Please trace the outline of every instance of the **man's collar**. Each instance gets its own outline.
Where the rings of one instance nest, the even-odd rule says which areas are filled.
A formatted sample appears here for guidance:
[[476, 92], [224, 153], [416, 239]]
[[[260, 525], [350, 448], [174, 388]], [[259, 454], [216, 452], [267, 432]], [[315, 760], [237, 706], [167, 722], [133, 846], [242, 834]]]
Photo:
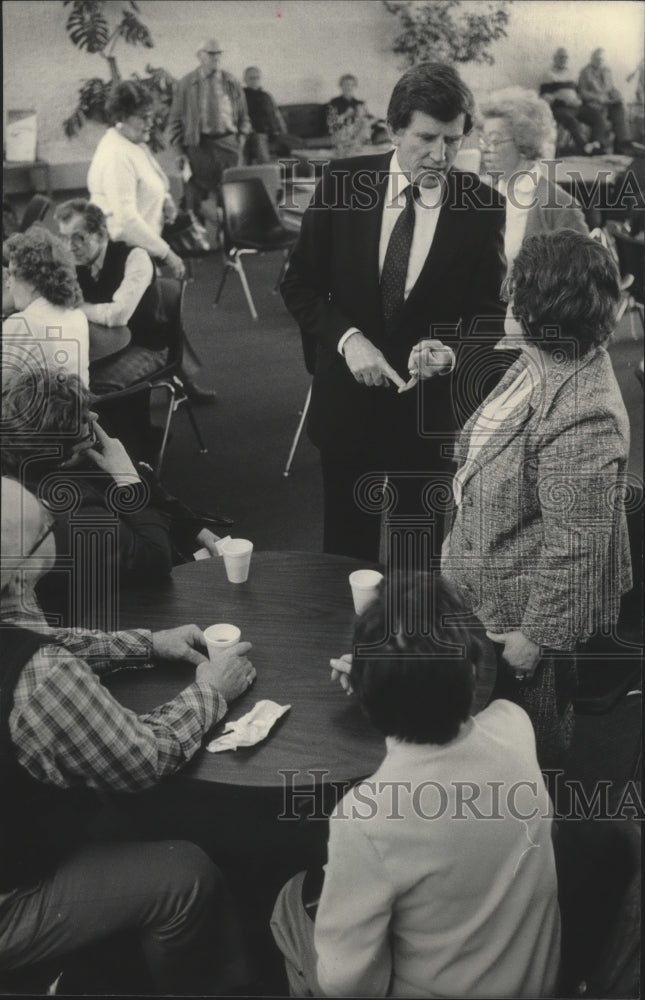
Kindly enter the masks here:
[[107, 239], [103, 247], [96, 258], [89, 266], [91, 276], [96, 279], [102, 270], [105, 260], [109, 241]]
[[220, 68], [216, 69], [217, 68], [208, 69], [201, 65], [198, 68], [198, 73], [201, 79], [207, 79], [212, 76], [216, 76], [221, 77], [222, 71]]

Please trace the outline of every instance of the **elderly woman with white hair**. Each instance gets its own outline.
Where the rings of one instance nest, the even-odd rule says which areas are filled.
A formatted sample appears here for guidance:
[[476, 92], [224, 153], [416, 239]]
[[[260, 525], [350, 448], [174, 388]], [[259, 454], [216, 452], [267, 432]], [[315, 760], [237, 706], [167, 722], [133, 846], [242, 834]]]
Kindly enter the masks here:
[[543, 166], [543, 159], [551, 155], [554, 148], [556, 125], [548, 103], [528, 89], [513, 87], [492, 93], [481, 105], [480, 142], [484, 177], [506, 197], [505, 252], [509, 271], [525, 237], [540, 233], [546, 233], [565, 228], [588, 234], [588, 228], [582, 211], [575, 198], [550, 179]]

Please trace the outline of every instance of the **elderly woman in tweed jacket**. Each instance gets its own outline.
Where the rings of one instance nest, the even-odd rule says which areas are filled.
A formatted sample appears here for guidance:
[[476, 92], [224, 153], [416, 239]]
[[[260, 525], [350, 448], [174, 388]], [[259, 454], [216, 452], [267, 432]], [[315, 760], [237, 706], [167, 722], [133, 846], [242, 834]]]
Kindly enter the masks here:
[[461, 587], [498, 647], [499, 665], [495, 696], [507, 698], [523, 706], [533, 720], [541, 766], [557, 766], [570, 741], [573, 725], [572, 697], [575, 690], [575, 652], [593, 633], [616, 624], [622, 594], [631, 588], [631, 566], [622, 496], [629, 445], [629, 421], [608, 353], [603, 346], [613, 328], [620, 291], [618, 272], [606, 249], [586, 236], [568, 229], [528, 237], [517, 255], [509, 282], [504, 347], [519, 346], [519, 358], [465, 426], [459, 444], [460, 466], [454, 479], [455, 511], [452, 529], [444, 545], [443, 572]]

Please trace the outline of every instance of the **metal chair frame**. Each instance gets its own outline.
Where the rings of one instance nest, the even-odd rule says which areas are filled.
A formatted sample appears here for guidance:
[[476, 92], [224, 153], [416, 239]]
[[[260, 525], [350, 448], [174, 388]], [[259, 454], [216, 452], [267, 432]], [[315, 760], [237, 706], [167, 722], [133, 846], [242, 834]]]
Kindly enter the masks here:
[[[137, 395], [143, 392], [152, 392], [161, 388], [168, 393], [168, 405], [164, 421], [163, 436], [155, 471], [159, 475], [165, 454], [172, 418], [180, 406], [184, 405], [201, 454], [206, 454], [208, 450], [205, 444], [178, 372], [182, 363], [184, 334], [182, 320], [183, 304], [186, 282], [182, 281], [179, 286], [176, 308], [176, 315], [172, 324], [176, 341], [169, 349], [169, 361], [156, 375], [137, 382], [125, 389], [99, 395], [94, 399], [94, 405], [98, 407], [107, 402], [111, 403]], [[176, 279], [159, 278], [168, 293]]]

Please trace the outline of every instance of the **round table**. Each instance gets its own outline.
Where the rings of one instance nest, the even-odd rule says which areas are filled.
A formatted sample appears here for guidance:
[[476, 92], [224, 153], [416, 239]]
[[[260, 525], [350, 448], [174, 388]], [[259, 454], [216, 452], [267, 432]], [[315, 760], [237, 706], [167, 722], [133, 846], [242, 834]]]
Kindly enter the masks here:
[[[247, 713], [261, 698], [292, 706], [288, 713], [279, 720], [264, 741], [254, 747], [213, 754], [202, 750], [182, 774], [191, 779], [247, 787], [282, 788], [352, 781], [372, 773], [384, 757], [384, 741], [367, 720], [355, 698], [347, 695], [330, 677], [329, 659], [350, 651], [355, 617], [347, 575], [362, 564], [344, 557], [302, 552], [258, 552], [253, 555], [249, 580], [241, 585], [228, 583], [222, 559], [214, 558], [176, 567], [170, 580], [160, 587], [130, 589], [122, 594], [120, 619], [121, 627], [148, 627], [155, 630], [195, 621], [202, 629], [215, 622], [235, 623], [253, 647], [250, 656], [258, 675], [253, 687], [232, 705], [226, 718], [212, 731], [211, 739], [223, 732], [228, 721]], [[142, 713], [174, 697], [193, 677], [192, 669], [168, 663], [150, 671], [121, 671], [107, 681], [114, 696], [128, 707]], [[494, 680], [494, 667], [478, 680], [477, 708], [486, 703]]]

